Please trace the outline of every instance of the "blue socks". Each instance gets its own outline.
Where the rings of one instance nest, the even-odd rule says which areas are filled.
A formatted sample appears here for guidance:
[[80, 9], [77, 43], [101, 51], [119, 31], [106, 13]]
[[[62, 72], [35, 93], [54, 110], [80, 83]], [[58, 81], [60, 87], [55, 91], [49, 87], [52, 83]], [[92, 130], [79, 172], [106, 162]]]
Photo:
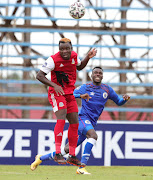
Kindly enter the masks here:
[[52, 153], [51, 153], [44, 155], [40, 157], [40, 160], [44, 161], [45, 160], [52, 160], [54, 158], [55, 154], [55, 152], [54, 152]]
[[81, 163], [87, 164], [87, 162], [90, 156], [92, 148], [95, 144], [96, 142], [96, 140], [92, 138], [89, 138], [85, 146], [83, 154], [81, 159]]

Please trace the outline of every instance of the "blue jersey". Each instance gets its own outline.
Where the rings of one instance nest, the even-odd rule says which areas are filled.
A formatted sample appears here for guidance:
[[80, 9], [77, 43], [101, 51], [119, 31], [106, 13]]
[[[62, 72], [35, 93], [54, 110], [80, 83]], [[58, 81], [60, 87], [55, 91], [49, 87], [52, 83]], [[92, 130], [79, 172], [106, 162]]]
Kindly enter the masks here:
[[84, 84], [81, 86], [80, 86], [74, 90], [74, 95], [77, 99], [82, 94], [88, 93], [91, 98], [88, 102], [84, 99], [82, 99], [82, 105], [81, 109], [79, 113], [79, 116], [87, 119], [90, 120], [93, 126], [96, 126], [97, 122], [98, 119], [101, 114], [108, 99], [110, 99], [114, 101], [117, 105], [122, 105], [127, 101], [122, 98], [120, 98], [114, 90], [109, 86], [105, 84], [101, 84], [100, 86], [93, 85], [93, 83], [89, 83], [91, 84]]

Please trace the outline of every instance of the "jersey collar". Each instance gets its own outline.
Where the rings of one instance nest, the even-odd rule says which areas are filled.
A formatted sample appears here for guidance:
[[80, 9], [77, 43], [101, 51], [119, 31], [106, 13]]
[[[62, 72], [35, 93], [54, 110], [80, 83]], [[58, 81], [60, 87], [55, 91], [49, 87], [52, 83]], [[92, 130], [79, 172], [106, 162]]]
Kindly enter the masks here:
[[102, 84], [98, 86], [97, 86], [92, 83], [91, 84], [93, 87], [94, 88], [98, 89], [102, 87], [101, 86]]

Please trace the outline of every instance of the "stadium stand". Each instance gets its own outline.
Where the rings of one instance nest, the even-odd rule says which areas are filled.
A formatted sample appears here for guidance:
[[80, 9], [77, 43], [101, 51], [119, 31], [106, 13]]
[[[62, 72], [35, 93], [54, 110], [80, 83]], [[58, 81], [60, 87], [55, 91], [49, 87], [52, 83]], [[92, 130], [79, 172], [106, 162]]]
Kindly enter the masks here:
[[[108, 102], [104, 112], [100, 119], [105, 120], [130, 120], [132, 121], [139, 120], [143, 121], [148, 120], [153, 120], [153, 82], [152, 78], [153, 70], [153, 62], [152, 55], [153, 47], [152, 43], [153, 33], [151, 16], [153, 8], [149, 6], [140, 3], [140, 7], [136, 7], [133, 3], [129, 4], [124, 0], [125, 4], [119, 7], [111, 6], [107, 7], [102, 5], [100, 0], [94, 1], [86, 1], [86, 16], [78, 20], [73, 19], [67, 14], [69, 6], [54, 4], [52, 2], [49, 4], [43, 4], [41, 0], [36, 3], [28, 1], [24, 3], [20, 0], [15, 3], [0, 3], [1, 10], [0, 25], [0, 51], [0, 98], [0, 118], [4, 118], [8, 117], [13, 118], [50, 118], [49, 114], [52, 109], [48, 102], [47, 95], [47, 88], [39, 82], [35, 80], [35, 76], [42, 62], [58, 50], [58, 40], [62, 37], [69, 37], [72, 39], [74, 50], [80, 54], [82, 58], [90, 48], [97, 48], [98, 54], [89, 64], [85, 71], [78, 73], [78, 78], [76, 84], [78, 86], [85, 82], [89, 82], [91, 69], [97, 65], [101, 65], [104, 70], [104, 82], [114, 88], [117, 93], [121, 95], [127, 93], [131, 96], [131, 100], [123, 107], [116, 107], [114, 103]], [[138, 19], [133, 12], [140, 13], [147, 12], [148, 16]], [[63, 10], [62, 18], [57, 14]], [[116, 16], [119, 12], [120, 16]], [[80, 106], [80, 101], [77, 102]], [[52, 116], [54, 119], [54, 112]], [[111, 17], [111, 12], [113, 17]]]

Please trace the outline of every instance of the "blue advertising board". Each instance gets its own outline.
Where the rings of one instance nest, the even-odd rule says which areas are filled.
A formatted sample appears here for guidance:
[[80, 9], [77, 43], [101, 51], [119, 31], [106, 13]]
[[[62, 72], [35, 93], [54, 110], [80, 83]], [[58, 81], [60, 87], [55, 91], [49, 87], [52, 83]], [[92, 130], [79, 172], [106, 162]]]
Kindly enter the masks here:
[[[115, 121], [100, 121], [97, 126], [96, 130], [98, 137], [97, 143], [93, 148], [90, 158], [87, 165], [110, 166], [153, 166], [153, 123], [147, 122], [137, 122]], [[12, 119], [0, 119], [0, 164], [17, 165], [30, 165], [34, 160], [36, 154], [41, 154], [41, 155], [49, 153], [55, 150], [54, 133], [55, 120], [46, 120]], [[66, 122], [65, 126], [62, 145], [63, 147], [67, 142], [67, 131], [69, 124]], [[80, 159], [83, 152], [83, 148], [86, 142], [82, 142], [84, 143], [76, 149], [76, 153], [79, 159]], [[42, 164], [47, 165], [58, 165], [53, 160], [49, 160], [42, 163]]]

